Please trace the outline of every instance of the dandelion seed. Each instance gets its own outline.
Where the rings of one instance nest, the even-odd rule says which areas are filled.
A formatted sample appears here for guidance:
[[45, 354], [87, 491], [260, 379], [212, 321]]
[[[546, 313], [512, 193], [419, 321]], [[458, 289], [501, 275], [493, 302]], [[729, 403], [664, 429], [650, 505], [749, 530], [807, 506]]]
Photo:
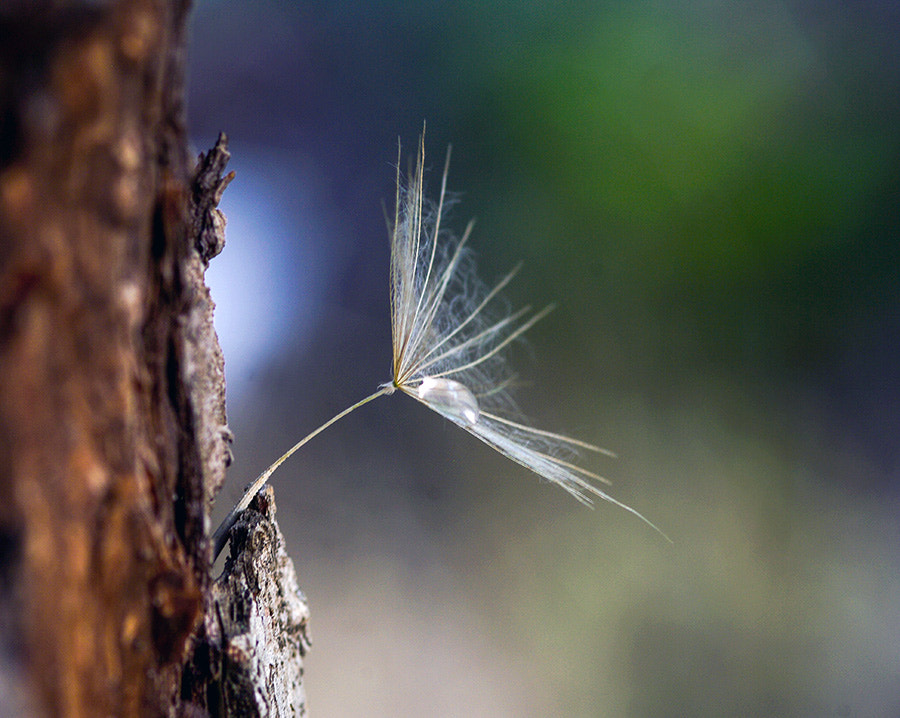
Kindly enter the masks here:
[[420, 140], [416, 167], [407, 185], [401, 181], [398, 157], [396, 211], [388, 224], [391, 237], [390, 294], [393, 355], [392, 380], [380, 386], [376, 392], [352, 405], [299, 441], [255, 480], [214, 534], [214, 556], [222, 550], [230, 527], [275, 470], [300, 447], [339, 419], [374, 399], [400, 390], [453, 422], [505, 456], [568, 491], [581, 502], [590, 505], [593, 497], [603, 499], [632, 513], [664, 536], [660, 530], [642, 515], [598, 488], [593, 482], [609, 482], [575, 463], [580, 450], [613, 455], [587, 442], [526, 425], [506, 388], [513, 378], [504, 358], [504, 350], [553, 309], [552, 305], [534, 313], [529, 306], [510, 313], [499, 299], [499, 293], [516, 276], [518, 266], [489, 289], [478, 279], [467, 243], [473, 227], [471, 222], [458, 240], [442, 227], [450, 153], [448, 148], [437, 206], [424, 200], [424, 133]]

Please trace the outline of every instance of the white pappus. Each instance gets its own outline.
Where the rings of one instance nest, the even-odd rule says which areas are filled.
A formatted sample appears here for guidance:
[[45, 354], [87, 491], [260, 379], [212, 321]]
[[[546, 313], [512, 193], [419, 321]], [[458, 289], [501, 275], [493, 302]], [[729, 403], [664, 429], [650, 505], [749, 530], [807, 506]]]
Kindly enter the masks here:
[[507, 389], [513, 378], [502, 351], [553, 309], [552, 305], [534, 313], [528, 306], [511, 313], [498, 296], [519, 270], [517, 266], [490, 289], [479, 280], [467, 245], [473, 226], [471, 221], [459, 239], [442, 227], [450, 153], [449, 148], [436, 206], [424, 199], [424, 136], [423, 132], [413, 175], [406, 184], [401, 179], [398, 160], [395, 217], [387, 219], [391, 242], [390, 287], [393, 357], [392, 378], [374, 393], [341, 412], [295, 444], [254, 481], [214, 534], [214, 557], [223, 549], [230, 527], [275, 470], [310, 439], [347, 414], [378, 397], [400, 391], [416, 399], [520, 465], [561, 487], [589, 506], [593, 497], [608, 501], [634, 514], [664, 536], [661, 531], [641, 514], [602, 491], [593, 482], [609, 482], [575, 463], [580, 451], [613, 454], [587, 442], [531, 427], [523, 420]]

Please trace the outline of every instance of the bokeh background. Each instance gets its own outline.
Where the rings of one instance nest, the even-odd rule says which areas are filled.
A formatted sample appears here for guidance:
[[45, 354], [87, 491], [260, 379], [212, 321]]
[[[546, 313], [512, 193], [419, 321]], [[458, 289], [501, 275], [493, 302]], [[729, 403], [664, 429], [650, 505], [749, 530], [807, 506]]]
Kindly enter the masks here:
[[596, 442], [620, 455], [591, 465], [613, 481], [612, 494], [645, 514], [673, 538], [672, 546], [628, 513], [607, 504], [588, 510], [404, 396], [382, 398], [334, 425], [274, 475], [279, 515], [311, 606], [313, 643], [305, 677], [313, 716], [483, 715], [508, 716], [900, 715], [900, 279], [900, 4], [885, 1], [639, 2], [198, 2], [193, 11], [188, 116], [196, 149], [210, 148], [220, 130], [228, 132], [237, 177], [224, 196], [228, 246], [208, 269], [227, 366], [229, 414], [237, 455], [215, 516], [222, 516], [245, 484], [296, 440], [390, 378], [389, 249], [381, 205], [393, 203], [398, 137], [409, 156], [427, 119], [426, 145], [436, 193], [446, 145], [454, 144], [449, 186], [460, 198], [449, 220], [460, 232], [472, 216], [481, 274], [490, 283], [521, 259], [525, 267], [508, 293], [513, 304], [560, 305], [516, 353], [521, 407], [538, 425]]

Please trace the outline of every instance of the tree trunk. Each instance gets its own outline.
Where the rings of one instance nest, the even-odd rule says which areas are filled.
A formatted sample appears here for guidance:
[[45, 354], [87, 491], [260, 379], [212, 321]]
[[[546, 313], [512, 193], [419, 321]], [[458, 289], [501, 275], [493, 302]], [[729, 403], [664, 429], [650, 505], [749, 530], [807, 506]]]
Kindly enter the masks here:
[[[215, 605], [210, 577], [208, 509], [223, 480], [231, 439], [225, 422], [223, 361], [212, 323], [212, 303], [202, 277], [207, 261], [222, 248], [224, 220], [215, 208], [228, 179], [220, 176], [228, 156], [223, 139], [194, 169], [188, 153], [183, 118], [186, 1], [34, 2], [13, 0], [0, 8], [0, 715], [105, 716], [205, 715], [224, 678], [213, 658], [229, 650], [220, 635], [211, 650], [204, 612]], [[228, 707], [214, 700], [218, 715]]]

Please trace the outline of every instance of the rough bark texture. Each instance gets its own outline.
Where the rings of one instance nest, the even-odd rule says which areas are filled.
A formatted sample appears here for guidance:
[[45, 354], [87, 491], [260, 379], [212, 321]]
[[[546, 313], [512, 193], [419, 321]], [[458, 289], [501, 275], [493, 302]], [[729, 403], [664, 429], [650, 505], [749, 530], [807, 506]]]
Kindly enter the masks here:
[[185, 0], [120, 0], [116, 2], [8, 2], [0, 6], [0, 714], [78, 716], [204, 715], [220, 677], [198, 671], [209, 624], [203, 610], [216, 604], [210, 593], [208, 508], [224, 477], [231, 437], [225, 424], [223, 363], [211, 321], [213, 305], [202, 278], [207, 261], [221, 249], [224, 220], [215, 207], [229, 178], [220, 177], [228, 155], [223, 141], [192, 170], [182, 114]]
[[209, 710], [216, 715], [257, 717], [296, 716], [306, 715], [303, 675], [303, 658], [311, 645], [308, 633], [309, 612], [292, 563], [286, 552], [283, 537], [276, 522], [273, 490], [267, 486], [255, 498], [230, 531], [230, 552], [222, 575], [212, 586], [205, 615], [204, 630], [198, 638], [195, 660], [201, 675], [186, 682], [202, 686], [210, 675], [206, 697]]

